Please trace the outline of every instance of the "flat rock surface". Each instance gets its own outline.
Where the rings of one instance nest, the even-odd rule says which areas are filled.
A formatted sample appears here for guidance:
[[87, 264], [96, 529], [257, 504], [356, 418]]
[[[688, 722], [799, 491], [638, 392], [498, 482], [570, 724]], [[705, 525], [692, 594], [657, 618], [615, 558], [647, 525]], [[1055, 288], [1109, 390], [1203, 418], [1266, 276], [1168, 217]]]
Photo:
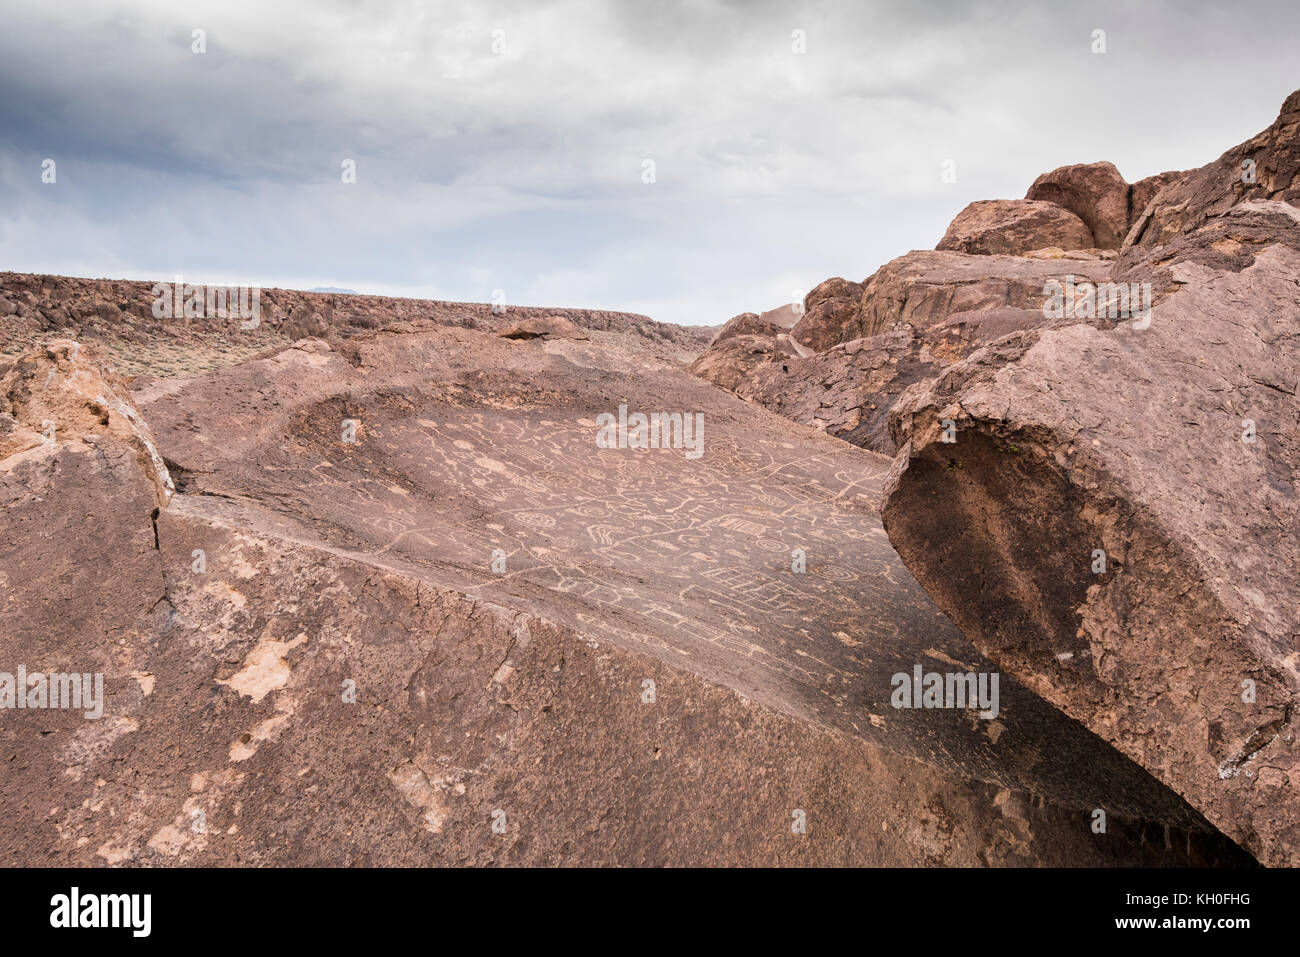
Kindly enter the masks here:
[[[1008, 679], [1001, 684], [999, 719], [985, 722], [969, 711], [893, 711], [886, 704], [891, 670], [989, 668], [933, 608], [887, 546], [871, 505], [886, 461], [752, 409], [656, 360], [585, 341], [505, 341], [487, 333], [453, 329], [360, 336], [333, 349], [317, 339], [214, 375], [143, 382], [135, 396], [158, 427], [151, 433], [125, 393], [68, 343], [3, 371], [12, 443], [1, 460], [0, 649], [31, 671], [103, 674], [102, 715], [43, 709], [5, 712], [0, 734], [6, 779], [0, 861], [25, 864], [945, 864], [1242, 864], [1245, 858], [1147, 773]], [[620, 404], [704, 413], [705, 454], [596, 447], [595, 419]], [[74, 396], [99, 381], [112, 399], [88, 418]], [[140, 439], [156, 441], [171, 466], [162, 485]], [[792, 539], [808, 552], [806, 575], [789, 571]], [[57, 418], [51, 438], [32, 443], [37, 416]], [[1091, 831], [1095, 808], [1108, 812], [1106, 834]]]
[[[361, 342], [358, 365], [312, 344], [214, 375], [139, 394], [184, 496], [232, 522], [324, 545], [494, 603], [547, 617], [593, 638], [648, 653], [790, 715], [862, 737], [958, 773], [1093, 806], [1102, 791], [1134, 810], [1157, 795], [1141, 792], [1141, 778], [1042, 703], [1011, 684], [1003, 690], [1004, 713], [993, 723], [963, 712], [891, 709], [890, 675], [916, 665], [980, 671], [987, 667], [905, 572], [886, 540], [874, 508], [888, 460], [810, 433], [723, 395], [675, 369], [647, 360], [626, 360], [578, 343], [501, 343], [468, 331], [449, 330]], [[683, 450], [597, 448], [597, 418], [622, 404], [632, 411], [703, 414], [705, 454], [692, 461]], [[358, 423], [355, 445], [340, 441], [344, 419]], [[793, 550], [807, 553], [807, 573], [791, 572]], [[506, 556], [503, 574], [490, 569], [497, 549]]]

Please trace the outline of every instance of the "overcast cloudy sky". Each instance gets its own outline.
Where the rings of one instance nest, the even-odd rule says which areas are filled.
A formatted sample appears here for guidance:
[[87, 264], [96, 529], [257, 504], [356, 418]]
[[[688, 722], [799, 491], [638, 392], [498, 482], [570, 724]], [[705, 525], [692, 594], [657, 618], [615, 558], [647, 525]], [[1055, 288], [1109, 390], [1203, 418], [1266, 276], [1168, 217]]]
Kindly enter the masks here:
[[[1284, 97], [1299, 85], [1300, 4], [1158, 3], [972, 3], [536, 2], [211, 2], [72, 0], [36, 4], [0, 0], [0, 269], [88, 276], [310, 287], [330, 285], [383, 294], [484, 301], [501, 288], [509, 303], [624, 308], [672, 322], [716, 324], [741, 311], [769, 309], [833, 274], [859, 280], [907, 249], [933, 247], [956, 212], [972, 199], [1021, 197], [1036, 174], [1066, 163], [1111, 159], [1128, 179], [1203, 164], [1272, 122]], [[57, 182], [41, 183], [42, 160], [55, 159]], [[206, 30], [206, 54], [192, 53], [194, 29]], [[1106, 30], [1106, 53], [1090, 52], [1095, 29]], [[342, 163], [356, 162], [356, 184], [342, 183]], [[940, 179], [944, 160], [955, 161], [956, 183]], [[646, 159], [655, 163], [655, 183], [642, 182]], [[793, 51], [796, 29], [806, 36], [806, 53]]]

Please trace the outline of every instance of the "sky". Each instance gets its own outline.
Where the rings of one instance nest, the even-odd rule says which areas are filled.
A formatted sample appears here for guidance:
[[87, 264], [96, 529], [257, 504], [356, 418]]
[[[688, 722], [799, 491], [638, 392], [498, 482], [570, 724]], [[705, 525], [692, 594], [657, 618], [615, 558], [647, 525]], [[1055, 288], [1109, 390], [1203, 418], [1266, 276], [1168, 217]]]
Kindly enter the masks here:
[[310, 288], [329, 285], [383, 295], [506, 303], [629, 310], [669, 322], [711, 325], [790, 302], [830, 275], [859, 280], [908, 250], [933, 248], [958, 210], [975, 199], [1020, 198], [1038, 174], [1064, 164], [1111, 160], [1127, 179], [1202, 165], [1272, 123], [1285, 96], [1300, 86], [1300, 4], [910, 2], [682, 2], [587, 0], [491, 2], [68, 0], [40, 4], [0, 0], [0, 270], [98, 277]]

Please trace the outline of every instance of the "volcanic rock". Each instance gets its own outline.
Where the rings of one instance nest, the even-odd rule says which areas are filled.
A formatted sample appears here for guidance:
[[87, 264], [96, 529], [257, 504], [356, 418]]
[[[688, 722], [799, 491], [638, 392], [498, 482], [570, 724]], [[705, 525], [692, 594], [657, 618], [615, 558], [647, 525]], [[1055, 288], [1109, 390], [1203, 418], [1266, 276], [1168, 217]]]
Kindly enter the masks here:
[[725, 323], [710, 343], [710, 346], [714, 346], [728, 339], [739, 336], [761, 336], [774, 337], [785, 332], [785, 327], [769, 320], [764, 319], [755, 313], [750, 312], [737, 315]]
[[840, 277], [832, 277], [819, 284], [805, 296], [804, 301], [805, 314], [813, 309], [821, 302], [832, 299], [845, 299], [854, 300], [860, 298], [862, 292], [863, 284], [846, 280]]
[[797, 342], [816, 351], [822, 351], [841, 341], [842, 330], [860, 307], [863, 285], [836, 277], [825, 281], [809, 292], [804, 301], [805, 313], [790, 331], [791, 337]]
[[1026, 200], [990, 200], [973, 202], [963, 209], [952, 222], [936, 249], [984, 255], [1018, 255], [1046, 247], [1057, 247], [1068, 250], [1089, 248], [1094, 246], [1092, 233], [1079, 216], [1054, 202]]
[[1300, 753], [1296, 743], [1297, 649], [1300, 645], [1300, 403], [1300, 216], [1291, 205], [1246, 203], [1186, 234], [1168, 233], [1168, 217], [1150, 235], [1173, 235], [1169, 245], [1128, 250], [1117, 265], [1124, 278], [1147, 277], [1162, 293], [1147, 321], [1079, 324], [1014, 334], [905, 393], [890, 422], [901, 451], [884, 494], [883, 517], [892, 543], [928, 592], [985, 654], [1165, 781], [1262, 862], [1293, 866], [1300, 862]]
[[175, 294], [171, 284], [0, 273], [0, 298], [12, 303], [16, 311], [6, 323], [0, 354], [15, 356], [58, 335], [97, 344], [109, 362], [123, 374], [176, 374], [209, 371], [247, 359], [304, 338], [322, 338], [333, 341], [402, 324], [454, 325], [494, 332], [528, 319], [563, 318], [589, 333], [615, 337], [634, 351], [649, 343], [663, 357], [690, 363], [707, 345], [715, 329], [661, 323], [637, 314], [594, 310], [399, 299], [367, 295], [318, 293], [268, 288], [259, 290], [257, 322], [238, 316], [206, 315], [172, 318], [153, 316], [157, 299]]
[[576, 324], [563, 316], [549, 315], [550, 316], [529, 317], [498, 332], [499, 337], [509, 339], [559, 338], [576, 339], [584, 339], [588, 338]]
[[955, 314], [1007, 307], [1041, 311], [1045, 300], [1045, 285], [1069, 274], [1092, 281], [1103, 280], [1110, 270], [1109, 260], [1099, 257], [1072, 259], [1064, 264], [1058, 260], [996, 255], [977, 255], [946, 251], [913, 251], [886, 264], [866, 283], [859, 312], [840, 334], [843, 342], [909, 325], [919, 332], [945, 323]]
[[1131, 184], [1129, 196], [1129, 210], [1128, 221], [1129, 229], [1140, 218], [1156, 195], [1166, 186], [1180, 181], [1188, 175], [1187, 171], [1169, 171], [1148, 177]]
[[1191, 231], [1237, 204], [1252, 200], [1278, 200], [1300, 206], [1300, 89], [1284, 100], [1278, 117], [1272, 125], [1247, 141], [1225, 152], [1218, 160], [1188, 173], [1159, 191], [1149, 208], [1140, 213], [1124, 243], [1148, 248], [1169, 243], [1177, 234]]
[[743, 394], [757, 369], [780, 359], [799, 358], [789, 336], [755, 335], [731, 335], [711, 346], [696, 359], [689, 368], [693, 374], [726, 390]]
[[[101, 719], [66, 710], [5, 711], [0, 734], [6, 769], [0, 859], [9, 864], [800, 864], [1239, 863], [1243, 858], [1146, 773], [1004, 675], [999, 716], [988, 722], [967, 711], [890, 708], [893, 672], [991, 669], [929, 602], [889, 548], [873, 506], [889, 461], [803, 429], [718, 391], [645, 350], [556, 338], [526, 349], [482, 331], [440, 327], [351, 336], [346, 355], [317, 339], [202, 376], [142, 379], [135, 394], [179, 491], [165, 503], [130, 431], [98, 427], [57, 396], [75, 391], [76, 368], [56, 358], [47, 379], [1, 371], [14, 425], [34, 433], [33, 415], [57, 417], [54, 439], [1, 458], [0, 649], [32, 671], [102, 672], [107, 695]], [[599, 421], [622, 407], [701, 416], [702, 452], [602, 443]], [[1109, 814], [1104, 840], [1089, 827], [1095, 808]], [[806, 570], [792, 568], [793, 549], [806, 553]]]
[[102, 439], [112, 439], [112, 445], [131, 450], [154, 488], [155, 504], [164, 505], [175, 489], [148, 428], [126, 394], [127, 384], [94, 360], [94, 350], [70, 340], [54, 340], [0, 369], [0, 418], [7, 426], [0, 440], [0, 458], [29, 452], [40, 447], [55, 448], [74, 438], [82, 445], [94, 446]]
[[[1048, 283], [1101, 281], [1110, 273], [1112, 261], [1084, 251], [1037, 258], [922, 251], [910, 253], [884, 266], [866, 282], [852, 315], [841, 323], [817, 325], [819, 342], [830, 343], [816, 356], [801, 356], [769, 335], [716, 340], [690, 367], [692, 372], [721, 387], [791, 419], [871, 450], [891, 455], [897, 450], [888, 428], [888, 411], [903, 391], [1002, 335], [1047, 324], [1044, 314]], [[844, 303], [846, 299], [822, 298], [790, 335], [798, 342], [805, 323], [821, 315], [828, 303]]]
[[1119, 249], [1129, 227], [1129, 186], [1112, 162], [1096, 162], [1062, 167], [1039, 176], [1027, 191], [1025, 199], [1052, 202], [1076, 214], [1091, 232], [1092, 240], [1088, 245], [1104, 249]]
[[943, 368], [988, 343], [1011, 332], [1044, 325], [1042, 310], [996, 307], [951, 315], [947, 321], [919, 332], [905, 324], [890, 331], [840, 344], [814, 357], [756, 364], [732, 391], [793, 421], [814, 427], [859, 446], [891, 456], [897, 449], [889, 430], [889, 410], [907, 387], [937, 375]]

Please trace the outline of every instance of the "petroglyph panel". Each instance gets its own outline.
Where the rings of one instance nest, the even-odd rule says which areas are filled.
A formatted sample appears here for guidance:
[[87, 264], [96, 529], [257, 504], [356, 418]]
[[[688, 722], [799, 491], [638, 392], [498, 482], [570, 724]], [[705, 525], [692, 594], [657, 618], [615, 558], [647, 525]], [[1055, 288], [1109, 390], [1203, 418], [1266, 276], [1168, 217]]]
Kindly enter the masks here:
[[[1003, 675], [998, 719], [982, 720], [973, 711], [892, 709], [890, 675], [914, 669], [996, 671], [935, 608], [901, 564], [882, 531], [875, 505], [888, 460], [807, 430], [733, 398], [660, 361], [625, 356], [602, 364], [597, 344], [511, 342], [453, 329], [359, 340], [355, 365], [317, 343], [139, 397], [191, 511], [231, 516], [286, 537], [308, 541], [515, 609], [544, 614], [594, 640], [645, 652], [795, 716], [856, 735], [978, 779], [1052, 795], [1080, 806], [1145, 809], [1170, 802], [1139, 769]], [[599, 448], [596, 420], [622, 403], [635, 412], [703, 413], [704, 456], [690, 460], [682, 449]], [[343, 441], [342, 420], [357, 421], [356, 442]], [[806, 571], [791, 569], [794, 549], [805, 551]], [[493, 555], [503, 552], [506, 568], [493, 572]], [[256, 406], [258, 429], [248, 427], [250, 406]]]

